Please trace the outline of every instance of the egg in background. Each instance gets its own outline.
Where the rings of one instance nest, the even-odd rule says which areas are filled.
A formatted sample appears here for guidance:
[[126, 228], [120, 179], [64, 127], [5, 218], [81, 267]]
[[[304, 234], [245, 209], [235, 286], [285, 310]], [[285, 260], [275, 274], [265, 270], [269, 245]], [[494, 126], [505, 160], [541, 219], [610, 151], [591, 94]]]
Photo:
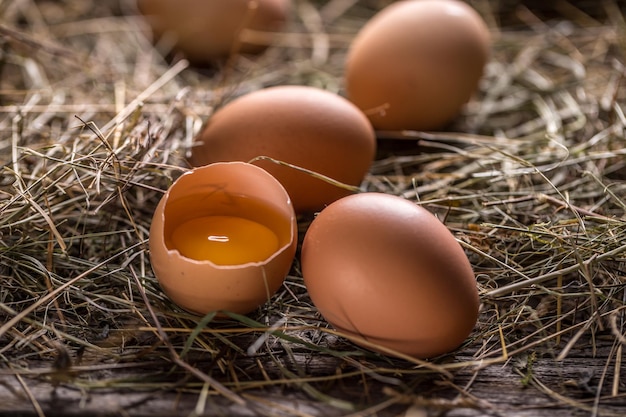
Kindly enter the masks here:
[[272, 33], [281, 31], [286, 24], [291, 6], [291, 0], [137, 0], [137, 7], [145, 17], [156, 41], [164, 36], [171, 37], [175, 51], [182, 53], [186, 59], [195, 64], [205, 64], [228, 57], [233, 54], [257, 54], [265, 50], [269, 44], [261, 42], [256, 43], [240, 39], [241, 34], [246, 30]]
[[457, 116], [476, 91], [490, 53], [490, 33], [480, 15], [465, 2], [454, 0], [406, 0], [393, 3], [383, 9], [364, 25], [351, 44], [345, 64], [345, 86], [348, 98], [367, 114], [376, 130], [433, 130], [440, 129]]
[[[335, 93], [318, 88], [306, 86], [277, 86], [258, 90], [235, 99], [216, 111], [209, 119], [192, 148], [190, 163], [194, 166], [200, 166], [216, 162], [229, 161], [251, 162], [258, 157], [264, 156], [311, 171], [343, 184], [355, 187], [359, 186], [370, 167], [376, 153], [376, 139], [374, 131], [368, 119], [355, 105]], [[263, 168], [280, 181], [290, 196], [297, 213], [310, 213], [320, 210], [328, 204], [351, 193], [349, 189], [333, 184], [308, 173], [267, 160], [258, 160], [251, 163]]]

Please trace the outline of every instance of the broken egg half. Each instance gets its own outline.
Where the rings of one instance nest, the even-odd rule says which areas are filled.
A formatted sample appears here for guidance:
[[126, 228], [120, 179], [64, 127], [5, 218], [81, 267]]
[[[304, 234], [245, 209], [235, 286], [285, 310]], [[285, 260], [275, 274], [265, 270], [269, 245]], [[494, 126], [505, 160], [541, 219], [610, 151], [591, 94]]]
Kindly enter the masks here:
[[150, 259], [155, 276], [166, 295], [176, 304], [192, 313], [205, 314], [211, 312], [228, 311], [243, 314], [250, 312], [269, 300], [281, 285], [289, 271], [295, 255], [297, 240], [296, 216], [290, 198], [281, 184], [264, 169], [242, 162], [224, 162], [198, 167], [183, 174], [172, 184], [160, 201], [153, 216], [149, 237]]

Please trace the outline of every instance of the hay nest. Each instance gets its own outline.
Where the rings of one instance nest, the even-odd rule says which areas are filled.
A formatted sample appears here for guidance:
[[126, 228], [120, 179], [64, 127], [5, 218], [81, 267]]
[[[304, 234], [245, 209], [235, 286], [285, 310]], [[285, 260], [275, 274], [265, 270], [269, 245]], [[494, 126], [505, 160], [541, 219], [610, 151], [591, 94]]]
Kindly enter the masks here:
[[[166, 189], [187, 167], [185, 160], [192, 141], [214, 109], [236, 96], [270, 85], [305, 83], [341, 93], [342, 62], [352, 37], [367, 18], [388, 2], [335, 0], [326, 2], [297, 1], [288, 35], [277, 36], [275, 45], [256, 60], [238, 59], [213, 69], [193, 70], [183, 61], [165, 61], [146, 35], [144, 24], [126, 2], [32, 1], [0, 2], [0, 322], [1, 411], [51, 415], [74, 412], [96, 415], [118, 412], [93, 400], [100, 393], [136, 397], [124, 406], [128, 415], [144, 415], [146, 404], [165, 398], [160, 410], [237, 415], [428, 415], [431, 411], [453, 415], [558, 415], [618, 415], [625, 403], [626, 381], [621, 366], [625, 336], [626, 285], [626, 177], [624, 55], [625, 24], [619, 1], [559, 3], [552, 9], [536, 10], [514, 1], [472, 1], [494, 31], [494, 52], [476, 98], [445, 132], [381, 132], [380, 152], [361, 189], [400, 195], [433, 211], [454, 232], [474, 266], [482, 302], [480, 319], [472, 335], [458, 351], [431, 361], [393, 359], [363, 350], [338, 337], [319, 316], [305, 292], [297, 259], [283, 287], [268, 304], [252, 314], [219, 321], [194, 317], [169, 302], [151, 273], [146, 241], [153, 210]], [[304, 231], [310, 219], [301, 218], [300, 227]]]

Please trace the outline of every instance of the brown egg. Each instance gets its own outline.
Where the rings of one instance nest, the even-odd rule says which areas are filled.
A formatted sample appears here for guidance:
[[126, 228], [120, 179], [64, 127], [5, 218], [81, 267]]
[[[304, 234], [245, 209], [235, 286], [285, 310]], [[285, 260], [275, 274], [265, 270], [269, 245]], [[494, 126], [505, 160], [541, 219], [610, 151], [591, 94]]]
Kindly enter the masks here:
[[[236, 99], [214, 113], [192, 149], [191, 165], [198, 166], [215, 162], [236, 160], [248, 162], [259, 156], [265, 156], [312, 171], [347, 185], [357, 186], [361, 183], [375, 156], [376, 140], [373, 129], [367, 118], [357, 107], [341, 96], [318, 88], [303, 86], [278, 86], [256, 91]], [[264, 168], [280, 181], [291, 197], [297, 213], [317, 211], [333, 201], [350, 193], [350, 191], [298, 170], [266, 160], [252, 162]]]
[[156, 39], [166, 35], [171, 36], [175, 44], [175, 49], [182, 53], [193, 63], [205, 63], [228, 56], [232, 53], [260, 53], [268, 46], [262, 42], [256, 43], [241, 41], [240, 36], [246, 29], [262, 32], [278, 32], [284, 28], [292, 1], [285, 0], [137, 0], [139, 11], [146, 17]]
[[[378, 193], [362, 193], [343, 198], [328, 206], [314, 219], [305, 235], [302, 248], [301, 263], [304, 281], [314, 305], [328, 322], [356, 343], [377, 350], [388, 349], [418, 358], [429, 358], [452, 351], [460, 345], [472, 331], [477, 319], [479, 299], [473, 270], [462, 248], [448, 229], [433, 215], [425, 209], [400, 197]], [[376, 344], [379, 348], [373, 348], [365, 342]]]
[[149, 238], [150, 258], [153, 271], [161, 287], [171, 300], [188, 311], [200, 314], [225, 310], [243, 314], [251, 311], [269, 300], [285, 279], [294, 257], [297, 243], [296, 216], [287, 193], [278, 181], [261, 168], [240, 162], [214, 164], [194, 169], [184, 174], [175, 181], [160, 201], [153, 215]]
[[358, 33], [352, 44], [346, 61], [345, 80], [348, 98], [366, 113], [377, 130], [432, 130], [441, 128], [459, 114], [463, 106], [476, 90], [490, 51], [490, 33], [480, 15], [466, 3], [454, 0], [407, 0], [391, 4], [374, 16]]

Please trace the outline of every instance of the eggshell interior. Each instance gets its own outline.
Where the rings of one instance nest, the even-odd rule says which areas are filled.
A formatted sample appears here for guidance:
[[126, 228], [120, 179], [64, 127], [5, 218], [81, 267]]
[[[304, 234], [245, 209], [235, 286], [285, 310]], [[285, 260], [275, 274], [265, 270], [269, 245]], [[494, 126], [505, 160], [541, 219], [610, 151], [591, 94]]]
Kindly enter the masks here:
[[326, 208], [314, 219], [304, 238], [301, 263], [304, 281], [312, 301], [327, 321], [357, 343], [364, 340], [404, 354], [422, 358], [433, 357], [450, 351], [459, 346], [472, 330], [477, 320], [479, 301], [477, 287], [472, 268], [463, 250], [451, 233], [440, 221], [426, 210], [400, 197], [378, 193], [363, 193], [342, 198]]
[[[250, 312], [268, 300], [281, 285], [289, 270], [295, 254], [297, 239], [296, 217], [289, 196], [279, 182], [261, 168], [242, 162], [212, 164], [194, 169], [180, 176], [162, 198], [155, 211], [151, 225], [149, 242], [152, 268], [164, 292], [178, 305], [192, 312], [203, 314], [212, 311], [225, 310], [241, 313]], [[263, 262], [251, 262], [239, 265], [218, 265], [208, 260], [196, 260], [182, 256], [171, 241], [173, 230], [190, 219], [207, 216], [228, 216], [240, 217], [268, 226], [279, 238], [279, 249]]]

